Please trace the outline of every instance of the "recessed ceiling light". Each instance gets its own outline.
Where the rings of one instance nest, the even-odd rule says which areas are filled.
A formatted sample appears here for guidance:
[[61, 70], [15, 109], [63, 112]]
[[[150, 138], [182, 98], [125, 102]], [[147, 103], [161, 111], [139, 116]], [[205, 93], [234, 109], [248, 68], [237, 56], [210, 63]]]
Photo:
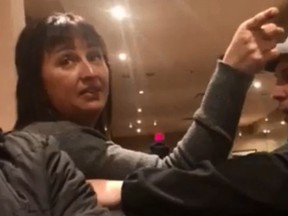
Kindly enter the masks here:
[[262, 83], [259, 81], [254, 81], [253, 83], [253, 87], [257, 89], [260, 89], [262, 87]]
[[129, 128], [133, 128], [133, 126], [131, 122], [129, 125]]
[[141, 113], [142, 111], [141, 107], [140, 109], [139, 107], [137, 110], [138, 113]]
[[238, 134], [240, 138], [242, 136], [242, 132], [240, 132]]
[[157, 122], [156, 119], [153, 123], [154, 126], [157, 126]]
[[142, 122], [139, 118], [137, 121], [137, 124], [141, 124]]
[[281, 125], [285, 125], [286, 123], [284, 120], [280, 122]]
[[137, 128], [136, 132], [139, 133], [141, 133], [141, 128]]
[[140, 95], [144, 94], [144, 92], [145, 91], [141, 90], [139, 92]]
[[122, 61], [126, 61], [127, 59], [128, 58], [126, 53], [120, 53], [118, 56], [118, 58]]
[[271, 132], [271, 130], [265, 129], [264, 129], [261, 131], [265, 134], [270, 134]]
[[270, 120], [267, 118], [265, 118], [265, 122], [268, 122]]
[[104, 131], [108, 132], [106, 131], [108, 130], [107, 127], [104, 127]]
[[123, 6], [117, 5], [119, 6], [116, 6], [112, 8], [111, 7], [110, 13], [112, 16], [113, 17], [118, 20], [120, 21], [128, 17], [129, 17], [129, 16], [126, 11], [126, 10]]

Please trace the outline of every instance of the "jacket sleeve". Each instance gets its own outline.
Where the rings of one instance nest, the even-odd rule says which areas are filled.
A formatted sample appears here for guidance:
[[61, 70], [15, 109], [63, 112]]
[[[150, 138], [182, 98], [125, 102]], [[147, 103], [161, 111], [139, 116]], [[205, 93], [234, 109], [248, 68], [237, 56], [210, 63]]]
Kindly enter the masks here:
[[50, 200], [52, 211], [52, 215], [57, 216], [73, 216], [79, 215], [84, 216], [93, 216], [91, 215], [100, 216], [106, 216], [110, 215], [107, 210], [99, 206], [96, 206], [97, 201], [96, 200], [95, 194], [91, 187], [85, 181], [83, 174], [79, 171], [75, 167], [73, 163], [70, 159], [67, 154], [63, 152], [58, 149], [57, 145], [52, 144], [50, 143], [55, 142], [50, 138], [49, 143], [52, 145], [47, 145], [45, 151], [46, 167], [47, 173], [47, 177], [49, 181], [50, 191]]
[[127, 215], [137, 215], [141, 216], [156, 215], [207, 215], [211, 213], [215, 215], [253, 215], [263, 212], [273, 215], [277, 213], [288, 211], [287, 201], [288, 197], [288, 146], [284, 150], [272, 153], [260, 153], [229, 160], [214, 167], [209, 161], [204, 161], [198, 164], [196, 169], [189, 171], [185, 171], [177, 169], [170, 169], [162, 170], [153, 168], [149, 169], [142, 169], [130, 175], [125, 181], [122, 188], [122, 203], [124, 211]]

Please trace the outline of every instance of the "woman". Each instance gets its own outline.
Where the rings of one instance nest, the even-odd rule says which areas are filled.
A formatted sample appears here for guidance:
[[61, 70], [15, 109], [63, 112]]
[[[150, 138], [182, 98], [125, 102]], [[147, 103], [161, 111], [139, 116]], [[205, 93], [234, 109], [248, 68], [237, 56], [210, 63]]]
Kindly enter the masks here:
[[246, 92], [251, 83], [253, 76], [242, 73], [231, 72], [228, 67], [219, 63], [215, 73], [209, 85], [201, 107], [195, 115], [195, 120], [183, 138], [169, 156], [162, 159], [156, 156], [124, 149], [108, 140], [96, 130], [109, 111], [109, 99], [111, 72], [109, 66], [108, 55], [104, 41], [91, 24], [87, 23], [82, 17], [71, 14], [54, 14], [32, 26], [26, 26], [19, 37], [16, 48], [16, 64], [18, 77], [17, 88], [17, 120], [15, 128], [47, 135], [53, 135], [59, 142], [60, 148], [67, 152], [87, 178], [124, 179], [130, 172], [142, 167], [151, 167], [160, 168], [175, 167], [186, 170], [192, 169], [197, 161], [208, 159], [214, 163], [218, 163], [226, 159], [232, 145]]

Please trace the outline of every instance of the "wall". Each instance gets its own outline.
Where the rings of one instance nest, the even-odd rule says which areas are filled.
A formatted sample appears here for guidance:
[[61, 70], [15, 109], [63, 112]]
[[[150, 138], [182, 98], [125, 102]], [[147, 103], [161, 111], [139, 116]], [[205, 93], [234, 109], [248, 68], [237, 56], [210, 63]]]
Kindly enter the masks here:
[[0, 39], [0, 63], [1, 67], [0, 74], [0, 127], [5, 130], [11, 129], [15, 121], [15, 89], [16, 77], [14, 63], [14, 53], [15, 43], [19, 34], [19, 33], [25, 24], [24, 19], [24, 5], [23, 0], [0, 0], [0, 24], [1, 28]]
[[[287, 127], [280, 127], [282, 128], [277, 128], [270, 133], [272, 134], [265, 135], [261, 133], [256, 134], [252, 135], [244, 135], [235, 139], [234, 145], [232, 151], [239, 151], [252, 149], [256, 149], [257, 152], [266, 151], [271, 151], [280, 146], [286, 141], [287, 137]], [[112, 139], [117, 143], [126, 148], [139, 151], [149, 152], [149, 146], [153, 141], [153, 135], [138, 135], [140, 136], [128, 137], [120, 137]], [[185, 132], [177, 132], [165, 134], [165, 142], [170, 148], [174, 148], [178, 141], [181, 139]]]

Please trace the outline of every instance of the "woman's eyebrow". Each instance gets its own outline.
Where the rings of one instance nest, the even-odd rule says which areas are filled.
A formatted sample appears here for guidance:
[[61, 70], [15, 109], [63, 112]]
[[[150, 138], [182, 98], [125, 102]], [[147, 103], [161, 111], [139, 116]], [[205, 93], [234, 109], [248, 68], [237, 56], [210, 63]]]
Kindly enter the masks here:
[[71, 43], [67, 44], [60, 45], [54, 48], [56, 49], [53, 49], [53, 52], [58, 53], [62, 51], [69, 50], [74, 50], [75, 49], [75, 45], [73, 44], [69, 44]]

